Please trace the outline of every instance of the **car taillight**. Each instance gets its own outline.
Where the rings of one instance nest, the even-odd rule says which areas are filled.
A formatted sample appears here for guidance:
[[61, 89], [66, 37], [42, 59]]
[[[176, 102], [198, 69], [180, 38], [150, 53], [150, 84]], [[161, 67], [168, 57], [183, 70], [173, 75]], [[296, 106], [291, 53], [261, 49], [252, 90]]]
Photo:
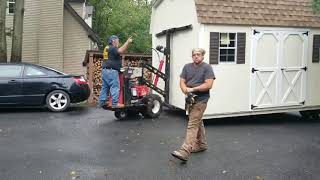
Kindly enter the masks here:
[[88, 82], [82, 77], [75, 77], [73, 78], [78, 85], [84, 84], [88, 84]]

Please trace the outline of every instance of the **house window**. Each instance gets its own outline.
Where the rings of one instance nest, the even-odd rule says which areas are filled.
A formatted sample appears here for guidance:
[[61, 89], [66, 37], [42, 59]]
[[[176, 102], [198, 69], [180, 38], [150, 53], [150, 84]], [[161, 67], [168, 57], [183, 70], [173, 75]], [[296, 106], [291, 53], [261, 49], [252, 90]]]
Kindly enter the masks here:
[[219, 48], [219, 62], [222, 63], [234, 63], [236, 58], [236, 52], [237, 48], [236, 43], [236, 33], [220, 33]]
[[8, 14], [14, 14], [15, 10], [15, 0], [8, 0], [7, 3], [8, 10]]

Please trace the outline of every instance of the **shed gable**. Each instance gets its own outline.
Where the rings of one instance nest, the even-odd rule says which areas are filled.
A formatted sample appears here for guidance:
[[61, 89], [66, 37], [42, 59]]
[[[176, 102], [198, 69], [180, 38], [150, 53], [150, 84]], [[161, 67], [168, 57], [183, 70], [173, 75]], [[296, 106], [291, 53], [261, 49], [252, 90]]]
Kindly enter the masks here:
[[278, 26], [287, 27], [320, 27], [320, 16], [314, 13], [312, 7], [312, 0], [243, 0], [195, 0], [195, 2], [198, 20], [200, 23], [207, 24], [221, 24], [244, 25]]

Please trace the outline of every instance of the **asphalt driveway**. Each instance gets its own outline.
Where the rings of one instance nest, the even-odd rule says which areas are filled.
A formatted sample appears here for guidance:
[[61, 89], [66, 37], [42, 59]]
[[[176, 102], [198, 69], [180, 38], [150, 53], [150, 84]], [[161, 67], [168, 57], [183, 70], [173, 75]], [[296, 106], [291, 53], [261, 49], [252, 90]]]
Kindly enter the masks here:
[[171, 157], [170, 153], [181, 145], [185, 131], [186, 121], [182, 111], [166, 111], [157, 119], [143, 119], [140, 115], [127, 120], [115, 120], [112, 112], [94, 107], [75, 107], [66, 113], [52, 113], [42, 109], [0, 109], [0, 180], [59, 180], [72, 179], [87, 180], [126, 179], [130, 180], [157, 179], [191, 179], [229, 179], [277, 180], [281, 179], [296, 180], [320, 179], [320, 122], [302, 120], [297, 113], [234, 118], [229, 118], [209, 120], [205, 123], [209, 148], [206, 152], [194, 154], [187, 163], [183, 163]]

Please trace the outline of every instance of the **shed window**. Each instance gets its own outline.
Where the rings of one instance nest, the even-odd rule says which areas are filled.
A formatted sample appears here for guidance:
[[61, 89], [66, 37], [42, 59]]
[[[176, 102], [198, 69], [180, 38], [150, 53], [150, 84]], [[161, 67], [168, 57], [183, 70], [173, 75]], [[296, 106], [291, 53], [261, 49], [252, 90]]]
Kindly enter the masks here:
[[14, 14], [15, 10], [15, 0], [8, 0], [7, 3], [8, 10], [8, 14]]
[[211, 32], [210, 35], [210, 64], [234, 63], [240, 64], [244, 64], [245, 62], [245, 57], [246, 33], [238, 33], [218, 32]]
[[236, 33], [220, 33], [219, 44], [219, 61], [220, 63], [229, 62], [235, 62], [236, 54], [236, 49], [237, 51], [236, 44]]

